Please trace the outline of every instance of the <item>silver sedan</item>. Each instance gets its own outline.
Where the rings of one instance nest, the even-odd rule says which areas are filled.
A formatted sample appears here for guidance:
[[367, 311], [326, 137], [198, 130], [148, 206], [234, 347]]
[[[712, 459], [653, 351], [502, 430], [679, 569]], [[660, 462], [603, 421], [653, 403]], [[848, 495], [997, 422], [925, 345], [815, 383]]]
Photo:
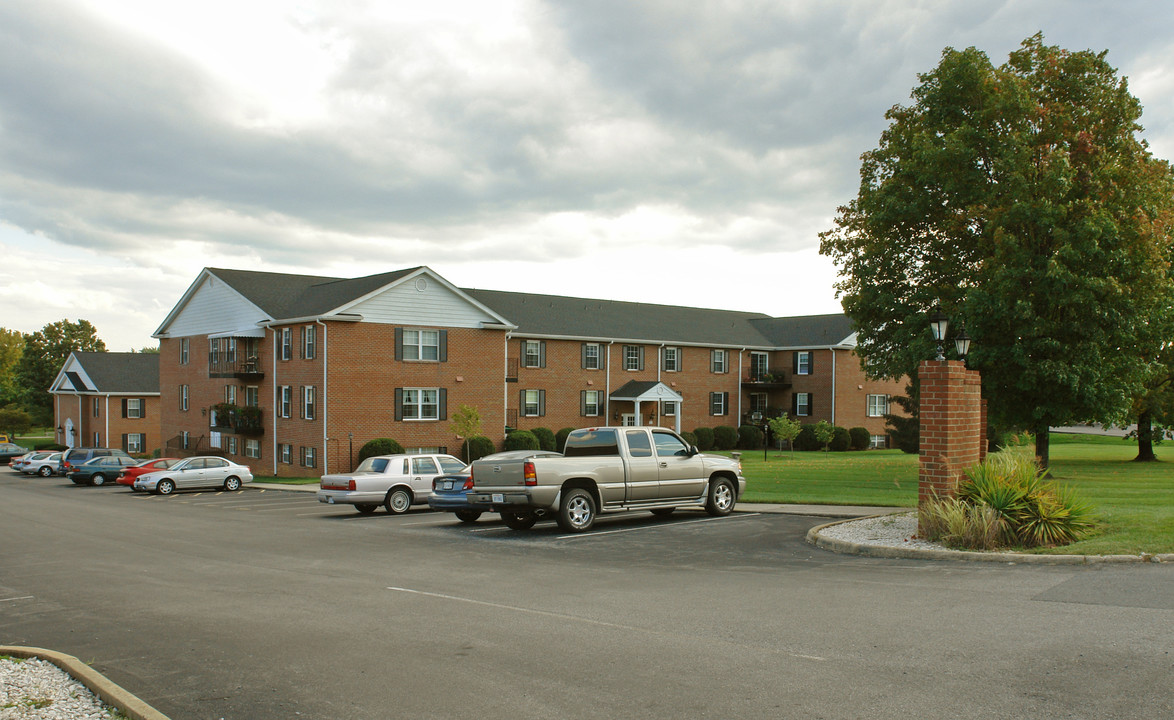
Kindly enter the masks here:
[[134, 489], [168, 495], [178, 489], [203, 488], [221, 488], [231, 491], [239, 490], [243, 483], [252, 482], [253, 477], [249, 467], [214, 456], [199, 456], [185, 459], [165, 470], [142, 474], [134, 482]]

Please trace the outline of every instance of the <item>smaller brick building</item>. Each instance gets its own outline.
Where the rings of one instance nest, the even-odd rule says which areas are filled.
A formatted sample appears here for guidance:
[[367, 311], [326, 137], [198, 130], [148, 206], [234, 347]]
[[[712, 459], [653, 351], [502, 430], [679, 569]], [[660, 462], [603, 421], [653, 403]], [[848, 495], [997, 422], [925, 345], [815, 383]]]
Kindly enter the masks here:
[[76, 352], [69, 356], [50, 387], [53, 400], [57, 443], [69, 447], [103, 447], [120, 448], [132, 454], [149, 454], [161, 447], [160, 416], [159, 355], [152, 353]]

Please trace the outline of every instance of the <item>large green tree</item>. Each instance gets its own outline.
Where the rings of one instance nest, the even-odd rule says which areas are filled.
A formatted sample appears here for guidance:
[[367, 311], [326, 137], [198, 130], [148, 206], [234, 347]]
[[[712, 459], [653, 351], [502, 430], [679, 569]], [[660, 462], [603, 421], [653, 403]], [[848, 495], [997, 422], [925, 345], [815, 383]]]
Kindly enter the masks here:
[[933, 355], [925, 316], [936, 304], [972, 335], [971, 364], [981, 370], [993, 422], [1035, 430], [1039, 458], [1048, 463], [1048, 427], [1086, 420], [1118, 421], [1141, 391], [1148, 362], [1161, 344], [1153, 328], [1164, 326], [1171, 310], [1171, 207], [1174, 202], [1174, 177], [1167, 162], [1153, 158], [1140, 134], [1141, 105], [1102, 54], [1048, 46], [1036, 34], [996, 68], [981, 51], [946, 49], [937, 68], [920, 76], [911, 106], [893, 106], [878, 147], [863, 155], [858, 196], [839, 211], [834, 228], [821, 235], [821, 252], [834, 259], [843, 278], [837, 285], [845, 310], [858, 326], [859, 351], [873, 376], [895, 377], [915, 373], [919, 361]]
[[16, 367], [16, 375], [21, 394], [21, 404], [37, 423], [47, 423], [52, 421], [52, 401], [48, 391], [51, 384], [72, 351], [106, 351], [105, 343], [98, 337], [95, 327], [83, 318], [75, 323], [65, 319], [46, 325], [39, 331], [25, 336], [24, 349]]
[[19, 331], [0, 328], [0, 408], [16, 403], [21, 399], [18, 391], [19, 385], [16, 379], [16, 367], [23, 352], [24, 340], [24, 335]]

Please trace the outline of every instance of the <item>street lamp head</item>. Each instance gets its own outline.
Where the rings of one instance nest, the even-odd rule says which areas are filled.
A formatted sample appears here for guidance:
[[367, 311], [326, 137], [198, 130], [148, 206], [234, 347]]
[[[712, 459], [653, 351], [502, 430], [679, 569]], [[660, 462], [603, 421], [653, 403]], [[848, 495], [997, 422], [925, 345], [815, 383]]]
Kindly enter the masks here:
[[941, 342], [946, 338], [949, 323], [949, 319], [942, 311], [940, 307], [935, 307], [933, 313], [929, 316], [930, 327], [935, 341]]
[[968, 353], [972, 338], [966, 332], [963, 325], [959, 330], [954, 339], [956, 350], [960, 359], [964, 361]]

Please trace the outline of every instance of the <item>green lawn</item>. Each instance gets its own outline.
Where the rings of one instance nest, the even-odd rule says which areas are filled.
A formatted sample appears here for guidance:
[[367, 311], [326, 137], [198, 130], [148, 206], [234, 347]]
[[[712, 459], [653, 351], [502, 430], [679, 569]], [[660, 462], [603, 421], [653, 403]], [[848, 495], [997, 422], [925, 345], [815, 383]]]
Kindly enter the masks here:
[[[1096, 533], [1088, 539], [1062, 548], [1035, 550], [1044, 553], [1111, 554], [1174, 553], [1174, 445], [1167, 443], [1155, 448], [1161, 463], [1131, 463], [1136, 454], [1136, 443], [1115, 438], [1053, 435], [1051, 449], [1051, 473], [1059, 483], [1073, 486], [1081, 498], [1092, 505], [1098, 521]], [[918, 457], [892, 450], [840, 453], [798, 452], [794, 454], [770, 452], [765, 462], [761, 452], [744, 452], [742, 460], [747, 489], [743, 502], [843, 504], [913, 507], [917, 499]]]

